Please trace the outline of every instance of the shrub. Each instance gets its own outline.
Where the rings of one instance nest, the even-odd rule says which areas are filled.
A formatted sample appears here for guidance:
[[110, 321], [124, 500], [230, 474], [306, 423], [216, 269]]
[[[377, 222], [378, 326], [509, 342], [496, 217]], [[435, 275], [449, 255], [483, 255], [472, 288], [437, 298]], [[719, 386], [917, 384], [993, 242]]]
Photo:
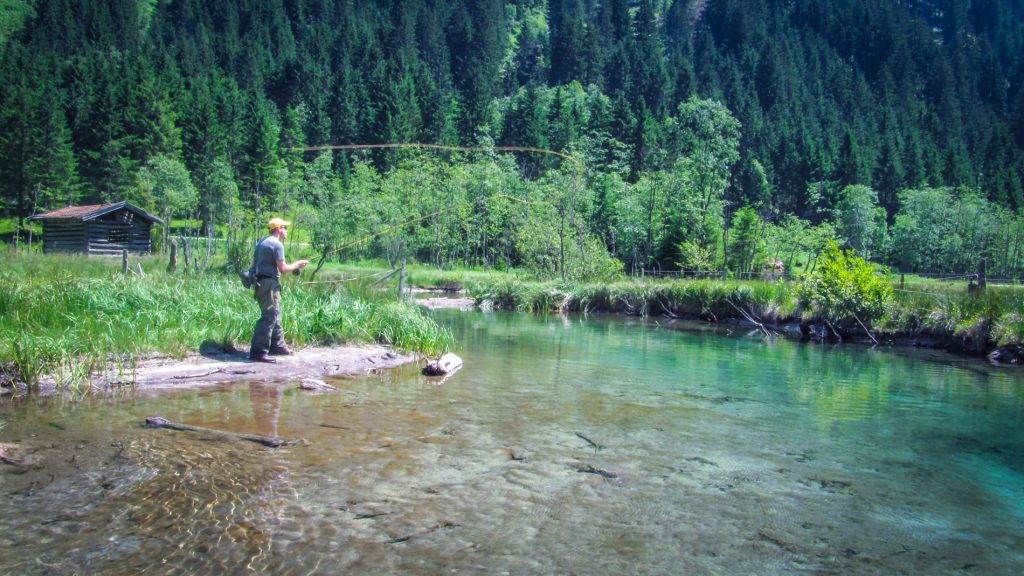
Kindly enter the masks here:
[[883, 315], [893, 298], [893, 288], [888, 279], [878, 274], [868, 262], [856, 256], [852, 250], [842, 251], [834, 242], [830, 242], [819, 258], [817, 269], [802, 283], [797, 286], [797, 295], [801, 309], [813, 316], [825, 320], [837, 328], [849, 328], [855, 326], [858, 320], [867, 325]]

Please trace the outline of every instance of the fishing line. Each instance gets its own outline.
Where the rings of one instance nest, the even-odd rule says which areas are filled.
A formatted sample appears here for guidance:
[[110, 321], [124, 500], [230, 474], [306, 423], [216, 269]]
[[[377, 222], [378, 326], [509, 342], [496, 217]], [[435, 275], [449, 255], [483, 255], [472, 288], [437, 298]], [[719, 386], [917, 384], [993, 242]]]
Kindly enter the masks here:
[[[496, 198], [505, 198], [511, 201], [526, 205], [554, 205], [549, 201], [531, 201], [511, 196], [505, 193], [496, 193], [479, 199], [466, 201], [388, 226], [371, 234], [356, 239], [324, 252], [311, 276], [312, 279], [318, 273], [327, 257], [392, 231], [417, 222], [443, 214], [474, 203], [483, 203]], [[332, 281], [333, 282], [341, 282], [345, 280]], [[311, 281], [303, 283], [314, 283]]]
[[[577, 158], [565, 153], [543, 148], [520, 146], [475, 147], [417, 143], [388, 143], [386, 144], [354, 144], [289, 147], [289, 151], [307, 152], [337, 150], [412, 148], [440, 150], [458, 152], [527, 152], [554, 155], [570, 161], [578, 168], [582, 168], [582, 164]], [[499, 192], [479, 199], [469, 200], [398, 223], [331, 249], [325, 250], [311, 276], [312, 279], [319, 271], [328, 257], [349, 248], [399, 228], [476, 203], [484, 203], [496, 198], [503, 198], [525, 205], [554, 205], [548, 201], [532, 201], [514, 197], [503, 192]], [[347, 279], [328, 282], [339, 282], [351, 280]], [[580, 176], [577, 171], [576, 178]]]
[[390, 272], [385, 272], [381, 273], [376, 273], [337, 279], [335, 280], [311, 281], [307, 281], [297, 282], [300, 284], [326, 284], [341, 283], [370, 278], [383, 278], [383, 276]]
[[294, 147], [286, 148], [290, 151], [312, 152], [318, 151], [366, 149], [416, 148], [441, 150], [457, 152], [527, 152], [554, 155], [568, 160], [579, 166], [583, 165], [578, 159], [568, 154], [554, 150], [536, 147], [514, 146], [478, 147], [455, 146], [421, 143], [387, 143], [383, 144], [353, 144]]

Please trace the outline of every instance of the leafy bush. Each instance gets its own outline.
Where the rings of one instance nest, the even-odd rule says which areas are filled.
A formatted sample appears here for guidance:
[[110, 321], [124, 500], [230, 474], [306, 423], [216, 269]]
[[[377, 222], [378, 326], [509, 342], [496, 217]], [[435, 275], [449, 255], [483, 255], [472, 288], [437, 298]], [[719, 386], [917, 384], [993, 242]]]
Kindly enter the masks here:
[[800, 306], [805, 312], [830, 323], [837, 328], [846, 328], [855, 326], [858, 320], [866, 325], [883, 316], [893, 297], [893, 288], [888, 279], [876, 273], [871, 264], [856, 256], [852, 250], [841, 251], [835, 242], [830, 242], [821, 255], [815, 271], [802, 283], [797, 286], [797, 294]]

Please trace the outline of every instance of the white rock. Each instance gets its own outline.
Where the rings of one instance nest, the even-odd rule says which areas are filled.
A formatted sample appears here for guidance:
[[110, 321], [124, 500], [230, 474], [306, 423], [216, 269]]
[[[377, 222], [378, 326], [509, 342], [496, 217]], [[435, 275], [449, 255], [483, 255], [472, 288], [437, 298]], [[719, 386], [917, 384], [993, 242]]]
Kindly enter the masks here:
[[440, 357], [437, 361], [427, 363], [423, 370], [423, 374], [429, 376], [441, 376], [450, 374], [462, 367], [463, 363], [462, 359], [458, 356], [452, 353], [446, 353]]
[[321, 380], [313, 378], [305, 378], [300, 381], [299, 387], [304, 390], [323, 391], [330, 391], [337, 392], [337, 388]]

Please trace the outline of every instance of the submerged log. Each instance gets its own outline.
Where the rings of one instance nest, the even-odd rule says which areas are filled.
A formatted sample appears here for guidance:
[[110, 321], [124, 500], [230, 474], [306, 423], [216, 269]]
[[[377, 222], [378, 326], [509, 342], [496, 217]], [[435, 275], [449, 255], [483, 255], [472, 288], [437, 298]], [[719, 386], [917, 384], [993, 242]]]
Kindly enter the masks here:
[[271, 437], [226, 431], [207, 428], [172, 422], [160, 417], [147, 417], [144, 424], [148, 427], [165, 428], [182, 431], [196, 432], [228, 438], [235, 438], [257, 443], [268, 447], [275, 448], [287, 445], [299, 443], [299, 441], [282, 439], [277, 437]]
[[458, 356], [452, 353], [446, 353], [440, 357], [437, 361], [428, 362], [422, 371], [423, 375], [430, 376], [443, 376], [453, 373], [462, 367], [463, 363], [462, 359]]
[[589, 438], [578, 432], [575, 432], [575, 435], [583, 440], [597, 451], [603, 450], [604, 446], [595, 442]]

